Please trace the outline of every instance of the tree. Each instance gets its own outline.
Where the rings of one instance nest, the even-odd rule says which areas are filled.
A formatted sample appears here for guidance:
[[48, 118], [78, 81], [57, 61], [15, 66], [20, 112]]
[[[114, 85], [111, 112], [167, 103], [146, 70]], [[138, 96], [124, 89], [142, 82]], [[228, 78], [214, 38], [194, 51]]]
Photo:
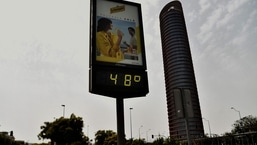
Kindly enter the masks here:
[[233, 125], [232, 124], [233, 128], [231, 132], [235, 134], [236, 133], [240, 133], [253, 131], [257, 131], [257, 117], [254, 117], [251, 115], [244, 117], [239, 120], [237, 120]]
[[116, 145], [117, 143], [117, 134], [111, 130], [100, 130], [96, 132], [95, 137], [95, 145]]
[[178, 142], [175, 138], [171, 137], [169, 137], [164, 140], [164, 145], [177, 145], [178, 143]]
[[[135, 140], [128, 140], [126, 144], [127, 145], [146, 145], [146, 143], [144, 139], [133, 139]], [[132, 141], [132, 143], [130, 142]]]
[[62, 117], [52, 122], [44, 122], [44, 125], [40, 127], [43, 130], [39, 133], [38, 138], [41, 139], [50, 139], [52, 143], [54, 142], [58, 145], [59, 145], [70, 144], [68, 145], [74, 144], [78, 145], [83, 143], [84, 142], [88, 141], [88, 137], [84, 136], [84, 133], [82, 132], [83, 126], [83, 121], [81, 117], [77, 117], [73, 114], [71, 114], [70, 118], [64, 118]]
[[157, 138], [157, 139], [153, 141], [153, 145], [164, 145], [164, 138], [162, 137], [161, 137]]

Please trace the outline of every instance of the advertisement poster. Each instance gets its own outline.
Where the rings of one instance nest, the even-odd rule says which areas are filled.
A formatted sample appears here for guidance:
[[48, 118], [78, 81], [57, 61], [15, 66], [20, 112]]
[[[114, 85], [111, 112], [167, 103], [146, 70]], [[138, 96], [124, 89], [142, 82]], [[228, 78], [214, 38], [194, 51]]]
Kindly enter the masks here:
[[142, 50], [142, 46], [140, 39], [140, 32], [140, 28], [143, 29], [140, 26], [139, 13], [139, 9], [137, 5], [130, 5], [122, 3], [111, 1], [101, 0], [97, 0], [96, 13], [96, 44], [96, 61], [121, 64], [130, 65], [135, 65], [139, 66], [143, 65]]

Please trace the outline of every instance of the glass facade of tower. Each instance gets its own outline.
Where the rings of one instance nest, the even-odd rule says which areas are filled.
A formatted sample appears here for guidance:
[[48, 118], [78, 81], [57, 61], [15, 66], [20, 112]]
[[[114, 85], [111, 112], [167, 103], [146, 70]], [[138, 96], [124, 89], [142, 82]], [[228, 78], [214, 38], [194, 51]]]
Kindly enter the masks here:
[[168, 114], [169, 128], [170, 136], [179, 139], [183, 140], [189, 137], [192, 139], [202, 137], [204, 134], [201, 112], [196, 83], [194, 71], [188, 38], [184, 16], [182, 6], [179, 1], [172, 1], [165, 6], [162, 10], [160, 14], [160, 24], [162, 44], [163, 57], [165, 78], [166, 91]]

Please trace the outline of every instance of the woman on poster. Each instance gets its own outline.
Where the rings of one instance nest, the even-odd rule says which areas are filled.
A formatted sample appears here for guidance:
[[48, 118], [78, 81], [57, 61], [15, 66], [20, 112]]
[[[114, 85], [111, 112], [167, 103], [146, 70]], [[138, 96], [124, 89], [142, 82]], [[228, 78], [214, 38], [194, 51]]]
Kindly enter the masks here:
[[117, 30], [117, 34], [113, 34], [108, 30], [112, 30], [113, 25], [111, 20], [106, 18], [100, 18], [98, 21], [97, 28], [96, 41], [96, 45], [98, 53], [100, 53], [101, 56], [106, 56], [111, 57], [120, 58], [122, 54], [121, 53], [120, 44], [122, 39], [123, 33], [119, 30]]

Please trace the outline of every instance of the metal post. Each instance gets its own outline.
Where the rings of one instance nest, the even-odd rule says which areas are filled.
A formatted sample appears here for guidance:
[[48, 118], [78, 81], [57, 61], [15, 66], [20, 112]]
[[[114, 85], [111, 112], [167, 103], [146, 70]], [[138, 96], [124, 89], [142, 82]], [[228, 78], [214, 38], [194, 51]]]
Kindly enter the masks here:
[[65, 116], [65, 105], [61, 105], [63, 108], [63, 119]]
[[130, 110], [130, 128], [131, 138], [131, 142], [132, 140], [132, 119], [131, 110], [134, 108], [129, 108]]
[[201, 118], [208, 122], [209, 132], [210, 139], [212, 136], [211, 135], [211, 131], [210, 124], [209, 120], [208, 120], [204, 118]]
[[124, 104], [123, 100], [124, 101], [122, 97], [118, 97], [117, 99], [116, 97], [116, 103], [117, 119], [117, 145], [123, 145], [127, 144], [125, 142], [125, 138], [124, 123]]
[[140, 130], [143, 126], [142, 124], [139, 128], [139, 141], [140, 139], [141, 131]]
[[148, 129], [146, 132], [146, 133], [147, 143], [148, 141], [148, 132], [152, 129]]

